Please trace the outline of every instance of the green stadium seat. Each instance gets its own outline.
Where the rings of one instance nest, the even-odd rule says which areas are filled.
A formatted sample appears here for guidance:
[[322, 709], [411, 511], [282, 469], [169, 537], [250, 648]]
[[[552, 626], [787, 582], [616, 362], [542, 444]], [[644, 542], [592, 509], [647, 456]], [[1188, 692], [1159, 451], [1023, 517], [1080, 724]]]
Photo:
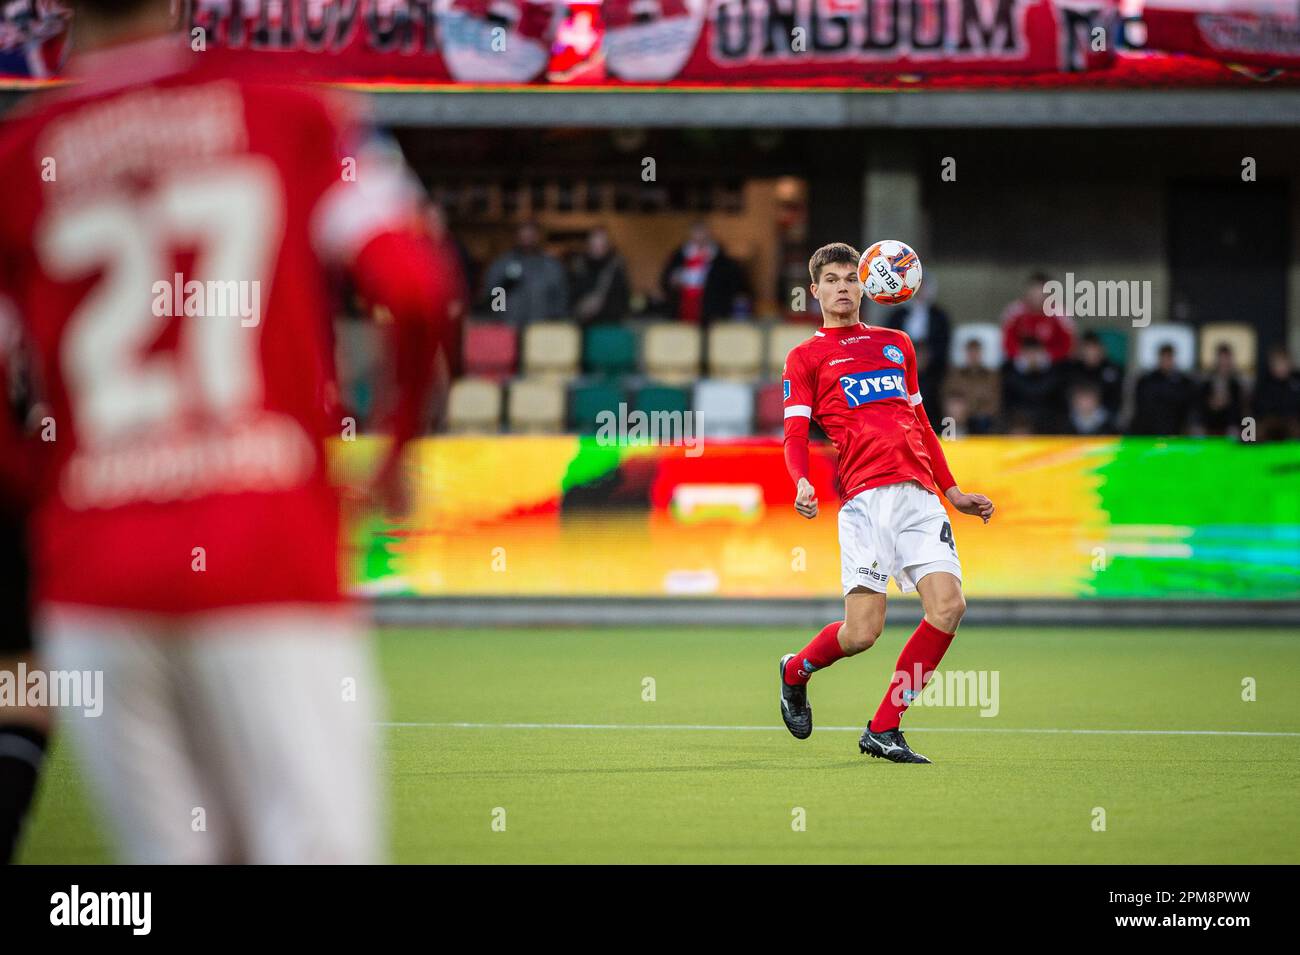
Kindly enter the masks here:
[[636, 409], [650, 413], [656, 411], [672, 412], [689, 410], [690, 402], [688, 389], [666, 385], [654, 384], [643, 387], [638, 393], [635, 404]]
[[638, 344], [635, 332], [621, 325], [597, 325], [586, 329], [584, 337], [584, 368], [589, 373], [614, 377], [630, 373], [636, 370], [638, 362]]
[[598, 415], [604, 411], [611, 412], [618, 417], [619, 405], [627, 399], [622, 387], [617, 384], [598, 381], [574, 385], [571, 389], [569, 399], [569, 429], [577, 434], [594, 434], [599, 426]]
[[1109, 359], [1122, 367], [1126, 367], [1128, 362], [1128, 336], [1126, 332], [1115, 329], [1099, 329], [1097, 334]]

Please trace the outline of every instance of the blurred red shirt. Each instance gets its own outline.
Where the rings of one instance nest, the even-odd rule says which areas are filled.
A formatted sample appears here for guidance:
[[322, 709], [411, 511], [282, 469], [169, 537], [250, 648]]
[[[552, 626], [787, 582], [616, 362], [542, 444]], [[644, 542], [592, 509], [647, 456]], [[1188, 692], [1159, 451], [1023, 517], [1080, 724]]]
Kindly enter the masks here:
[[324, 440], [342, 431], [333, 407], [332, 302], [328, 272], [349, 268], [360, 286], [397, 288], [391, 312], [422, 315], [437, 271], [424, 239], [392, 239], [415, 231], [419, 194], [403, 165], [389, 153], [374, 159], [373, 134], [342, 104], [310, 90], [255, 80], [216, 50], [193, 55], [184, 36], [169, 35], [94, 51], [73, 62], [75, 84], [27, 104], [0, 141], [4, 215], [0, 217], [0, 295], [19, 317], [36, 356], [37, 381], [58, 433], [45, 447], [48, 468], [34, 495], [32, 538], [38, 601], [175, 613], [268, 602], [329, 602], [339, 600], [338, 496], [327, 481]]
[[1054, 364], [1070, 356], [1073, 346], [1073, 324], [1067, 318], [1045, 314], [1042, 310], [1034, 310], [1018, 300], [1009, 307], [1002, 317], [1004, 357], [1014, 360], [1019, 354], [1021, 341], [1027, 337], [1042, 341]]

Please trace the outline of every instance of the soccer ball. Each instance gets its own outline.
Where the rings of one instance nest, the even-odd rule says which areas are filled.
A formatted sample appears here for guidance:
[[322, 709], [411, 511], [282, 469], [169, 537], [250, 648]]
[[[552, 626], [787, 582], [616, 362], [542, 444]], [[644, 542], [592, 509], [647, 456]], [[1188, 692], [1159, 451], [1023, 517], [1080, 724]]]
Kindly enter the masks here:
[[908, 245], [896, 240], [882, 240], [873, 244], [862, 253], [858, 266], [858, 274], [867, 295], [875, 302], [882, 305], [896, 305], [907, 301], [915, 295], [922, 283], [922, 267], [918, 256]]

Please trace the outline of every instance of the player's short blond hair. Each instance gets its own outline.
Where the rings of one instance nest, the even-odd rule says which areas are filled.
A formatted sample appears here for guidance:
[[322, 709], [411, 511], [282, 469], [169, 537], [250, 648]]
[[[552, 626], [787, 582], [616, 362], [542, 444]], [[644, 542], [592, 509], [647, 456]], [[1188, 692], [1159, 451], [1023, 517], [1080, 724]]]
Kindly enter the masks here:
[[860, 258], [860, 253], [852, 246], [842, 242], [837, 242], [824, 245], [815, 251], [809, 261], [809, 271], [811, 280], [814, 284], [819, 281], [821, 272], [826, 266], [833, 264], [847, 264], [856, 268]]

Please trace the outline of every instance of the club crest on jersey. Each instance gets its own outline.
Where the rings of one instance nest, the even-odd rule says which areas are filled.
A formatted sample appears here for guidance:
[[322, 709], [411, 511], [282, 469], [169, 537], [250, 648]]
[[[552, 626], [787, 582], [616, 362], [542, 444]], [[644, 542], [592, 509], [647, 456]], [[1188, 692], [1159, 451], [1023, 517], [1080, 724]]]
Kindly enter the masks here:
[[900, 348], [892, 344], [884, 347], [883, 354], [885, 358], [897, 364], [904, 365], [904, 354]]
[[841, 376], [839, 382], [850, 407], [858, 407], [864, 404], [888, 398], [907, 398], [904, 376], [900, 373], [884, 370], [877, 371], [858, 373]]
[[791, 395], [791, 381], [787, 379], [783, 381], [783, 400], [789, 400]]

